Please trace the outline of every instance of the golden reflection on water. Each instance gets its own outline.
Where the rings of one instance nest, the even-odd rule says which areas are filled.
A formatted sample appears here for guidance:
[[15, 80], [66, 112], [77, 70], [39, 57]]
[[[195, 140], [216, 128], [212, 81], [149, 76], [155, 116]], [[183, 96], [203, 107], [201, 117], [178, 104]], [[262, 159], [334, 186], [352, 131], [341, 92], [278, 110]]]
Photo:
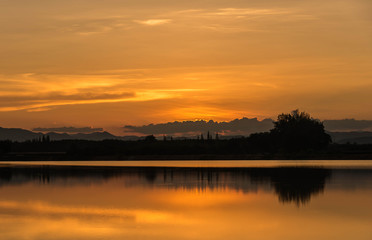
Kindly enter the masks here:
[[[372, 209], [370, 204], [372, 200], [372, 190], [368, 175], [355, 182], [359, 187], [344, 188], [341, 182], [337, 181], [325, 188], [323, 193], [315, 195], [308, 204], [299, 206], [295, 204], [283, 204], [268, 183], [264, 183], [255, 188], [233, 188], [228, 186], [215, 188], [182, 187], [162, 183], [140, 177], [116, 175], [108, 178], [90, 180], [78, 177], [70, 180], [56, 178], [47, 183], [34, 180], [26, 181], [20, 176], [17, 181], [3, 182], [0, 186], [0, 240], [47, 239], [158, 239], [295, 239], [347, 239], [370, 240], [372, 235]], [[337, 175], [342, 179], [344, 171]], [[179, 175], [186, 174], [182, 171]], [[247, 184], [246, 180], [241, 184]]]

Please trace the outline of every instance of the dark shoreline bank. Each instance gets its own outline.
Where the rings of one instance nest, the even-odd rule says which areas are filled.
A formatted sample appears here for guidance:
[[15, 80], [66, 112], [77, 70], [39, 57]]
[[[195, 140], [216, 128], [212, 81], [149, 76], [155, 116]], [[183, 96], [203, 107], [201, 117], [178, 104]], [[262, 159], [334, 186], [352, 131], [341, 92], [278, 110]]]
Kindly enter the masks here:
[[118, 155], [96, 156], [84, 156], [76, 157], [65, 155], [58, 155], [38, 153], [26, 154], [9, 154], [4, 156], [0, 156], [0, 162], [4, 161], [145, 161], [158, 160], [156, 161], [179, 160], [183, 161], [194, 160], [372, 160], [372, 154], [311, 154], [307, 155], [297, 154], [251, 154], [229, 155], [206, 154], [196, 155], [134, 155], [126, 156]]
[[331, 144], [321, 149], [315, 149], [310, 147], [300, 150], [296, 149], [281, 148], [273, 143], [255, 139], [249, 138], [244, 138], [225, 140], [194, 140], [190, 139], [186, 140], [162, 141], [151, 140], [145, 141], [125, 141], [115, 140], [93, 141], [78, 140], [56, 141], [30, 141], [22, 142], [0, 141], [0, 161], [61, 161], [90, 160], [324, 160], [372, 160], [372, 145], [364, 144]]

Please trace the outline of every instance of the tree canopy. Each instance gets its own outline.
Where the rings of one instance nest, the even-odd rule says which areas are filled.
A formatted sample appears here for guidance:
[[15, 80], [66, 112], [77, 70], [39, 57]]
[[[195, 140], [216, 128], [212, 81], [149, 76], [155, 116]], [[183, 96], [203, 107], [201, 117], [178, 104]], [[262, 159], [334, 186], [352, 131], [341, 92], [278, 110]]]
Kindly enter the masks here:
[[271, 130], [271, 134], [276, 140], [277, 147], [282, 151], [291, 152], [319, 150], [326, 148], [331, 141], [331, 137], [325, 132], [323, 123], [317, 119], [313, 119], [309, 114], [305, 112], [301, 112], [297, 109], [288, 114], [283, 113], [278, 116], [277, 121], [274, 121], [274, 129]]

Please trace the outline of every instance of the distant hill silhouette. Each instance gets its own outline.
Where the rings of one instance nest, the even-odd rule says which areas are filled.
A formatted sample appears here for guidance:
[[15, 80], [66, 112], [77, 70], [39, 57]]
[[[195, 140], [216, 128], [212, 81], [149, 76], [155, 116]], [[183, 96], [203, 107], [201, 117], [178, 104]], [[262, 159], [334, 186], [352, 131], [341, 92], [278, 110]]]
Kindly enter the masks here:
[[62, 127], [46, 128], [38, 127], [40, 128], [36, 128], [32, 129], [33, 131], [46, 133], [48, 132], [67, 133], [87, 133], [102, 132], [103, 128], [82, 127], [76, 128], [78, 127]]
[[0, 140], [4, 140], [21, 141], [29, 140], [38, 139], [44, 135], [41, 133], [37, 133], [30, 131], [18, 128], [1, 128], [0, 126]]
[[64, 140], [68, 139], [87, 140], [97, 140], [116, 139], [121, 139], [121, 137], [115, 136], [105, 131], [103, 132], [83, 133], [72, 134], [62, 133], [64, 134], [52, 132], [45, 134], [49, 136], [51, 140]]
[[352, 131], [354, 132], [328, 132], [331, 137], [333, 142], [336, 143], [344, 144], [347, 143], [366, 144], [372, 144], [372, 132], [364, 132], [366, 131], [360, 132], [356, 132]]
[[133, 136], [124, 136], [124, 137], [112, 135], [111, 133], [104, 131], [105, 132], [82, 133], [73, 134], [61, 133], [51, 132], [43, 134], [44, 133], [38, 133], [23, 129], [17, 128], [0, 128], [0, 140], [8, 140], [21, 142], [26, 141], [34, 140], [42, 138], [44, 136], [49, 136], [50, 140], [92, 140], [97, 141], [113, 139], [116, 140], [137, 140], [141, 137]]
[[323, 121], [326, 130], [329, 131], [335, 131], [333, 132], [342, 131], [372, 131], [372, 120], [363, 120], [347, 119], [344, 119], [340, 120], [327, 120]]

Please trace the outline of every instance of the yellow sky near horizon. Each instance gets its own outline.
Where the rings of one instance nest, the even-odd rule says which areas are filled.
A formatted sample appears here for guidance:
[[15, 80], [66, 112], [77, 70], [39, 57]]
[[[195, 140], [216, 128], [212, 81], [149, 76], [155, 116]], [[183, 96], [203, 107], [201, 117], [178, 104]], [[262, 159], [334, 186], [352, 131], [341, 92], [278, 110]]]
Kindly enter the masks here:
[[138, 125], [179, 120], [212, 119], [220, 121], [243, 117], [274, 118], [277, 114], [299, 108], [320, 119], [354, 118], [361, 119], [372, 119], [372, 95], [372, 2], [368, 0], [307, 0], [303, 1], [285, 0], [280, 1], [238, 0], [191, 1], [151, 0], [128, 1], [124, 0], [78, 0], [52, 1], [2, 0], [0, 4], [0, 127], [24, 127], [83, 126], [106, 127], [130, 124]]

